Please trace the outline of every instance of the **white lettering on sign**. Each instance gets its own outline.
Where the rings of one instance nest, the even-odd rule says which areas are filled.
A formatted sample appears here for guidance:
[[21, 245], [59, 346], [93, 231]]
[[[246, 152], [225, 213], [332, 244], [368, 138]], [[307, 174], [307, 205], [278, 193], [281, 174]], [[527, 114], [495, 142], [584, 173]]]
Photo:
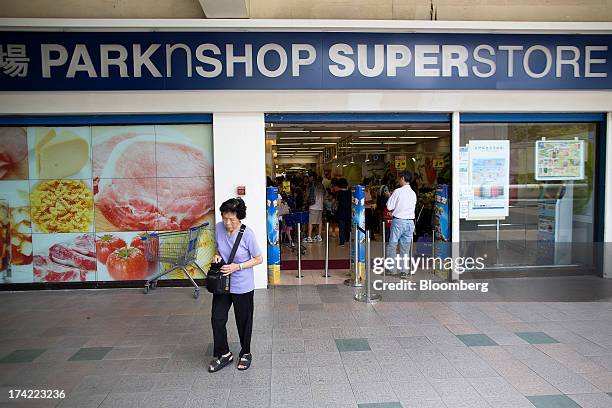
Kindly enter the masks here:
[[[126, 62], [128, 55], [128, 51], [124, 46], [117, 44], [103, 44], [100, 46], [101, 72], [101, 77], [108, 78], [109, 76], [109, 66], [118, 66], [120, 75], [123, 78], [128, 77], [128, 70]], [[111, 53], [119, 54], [116, 56], [111, 58]]]
[[[326, 51], [326, 63], [318, 61], [320, 48], [308, 43], [282, 44], [278, 43], [238, 44], [219, 42], [194, 45], [189, 43], [107, 44], [90, 45], [79, 43], [69, 47], [58, 43], [40, 44], [41, 67], [40, 74], [43, 78], [55, 78], [61, 76], [68, 79], [125, 78], [140, 78], [144, 76], [156, 78], [192, 78], [195, 70], [195, 78], [275, 78], [298, 79], [302, 76], [314, 81], [321, 71], [331, 77], [358, 79], [403, 77], [416, 83], [430, 81], [419, 78], [491, 78], [495, 76], [495, 80], [505, 82], [510, 78], [518, 77], [522, 80], [585, 78], [608, 78], [608, 45], [551, 45], [476, 44], [473, 48], [459, 44], [428, 44], [420, 43], [364, 44], [332, 43]], [[7, 76], [28, 77], [28, 59], [25, 53], [25, 44], [0, 44], [0, 67]], [[358, 88], [364, 84], [356, 82]]]
[[4, 45], [0, 44], [0, 67], [5, 75], [9, 75], [11, 77], [27, 77], [29, 63], [30, 59], [27, 57], [25, 44], [6, 44], [6, 52]]
[[494, 75], [496, 71], [496, 62], [492, 59], [483, 57], [480, 53], [483, 50], [488, 52], [489, 56], [495, 56], [495, 50], [492, 46], [484, 44], [486, 45], [480, 45], [475, 48], [473, 54], [475, 60], [480, 63], [487, 65], [489, 68], [488, 72], [484, 72], [480, 70], [478, 66], [473, 66], [472, 69], [473, 73], [478, 77], [482, 78], [486, 78], [490, 77]]
[[440, 70], [437, 68], [426, 68], [426, 66], [431, 65], [438, 65], [438, 56], [427, 56], [433, 54], [439, 54], [440, 45], [415, 45], [415, 76], [434, 77], [440, 77]]
[[[68, 53], [65, 47], [61, 45], [57, 44], [41, 44], [41, 51], [42, 75], [43, 78], [51, 78], [51, 67], [58, 67], [63, 65], [67, 62], [68, 58]], [[52, 58], [52, 54], [56, 56]]]
[[329, 69], [331, 74], [337, 77], [345, 77], [350, 76], [353, 72], [355, 68], [354, 62], [351, 58], [345, 55], [353, 55], [353, 48], [346, 44], [335, 44], [330, 47], [329, 53], [329, 57], [334, 64], [330, 65]]
[[196, 66], [195, 70], [197, 74], [205, 78], [213, 78], [219, 76], [222, 72], [223, 67], [221, 62], [217, 59], [210, 56], [205, 55], [205, 51], [210, 51], [214, 55], [220, 55], [221, 51], [217, 45], [208, 43], [199, 45], [196, 50], [196, 59], [206, 65], [212, 66], [214, 68], [211, 70], [206, 70], [201, 66]]
[[[292, 44], [292, 76], [299, 77], [300, 73], [300, 67], [310, 65], [314, 63], [316, 59], [316, 51], [315, 47], [309, 44]], [[301, 59], [301, 53], [303, 52], [307, 53], [307, 57]]]
[[603, 72], [591, 72], [592, 65], [599, 64], [606, 64], [607, 60], [602, 58], [593, 58], [592, 55], [593, 52], [604, 52], [608, 50], [608, 46], [586, 46], [585, 53], [585, 77], [598, 77], [602, 78], [607, 77], [607, 73]]

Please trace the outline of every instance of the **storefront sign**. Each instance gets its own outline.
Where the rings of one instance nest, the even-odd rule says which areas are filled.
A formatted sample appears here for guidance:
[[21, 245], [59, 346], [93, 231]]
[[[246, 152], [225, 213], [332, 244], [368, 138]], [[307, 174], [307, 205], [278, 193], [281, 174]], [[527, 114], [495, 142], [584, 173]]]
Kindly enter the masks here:
[[470, 183], [473, 196], [469, 210], [469, 219], [497, 219], [507, 217], [509, 213], [509, 140], [471, 140], [469, 144], [469, 165]]
[[75, 90], [292, 89], [612, 89], [611, 35], [552, 35], [381, 33], [297, 33], [131, 32], [0, 32], [0, 91]]
[[401, 171], [406, 170], [407, 163], [406, 160], [406, 156], [402, 156], [395, 156], [395, 166], [396, 170]]
[[574, 140], [547, 140], [543, 139], [535, 142], [535, 155], [535, 180], [553, 180], [557, 181], [570, 180], [580, 180], [584, 179], [584, 141], [576, 139]]

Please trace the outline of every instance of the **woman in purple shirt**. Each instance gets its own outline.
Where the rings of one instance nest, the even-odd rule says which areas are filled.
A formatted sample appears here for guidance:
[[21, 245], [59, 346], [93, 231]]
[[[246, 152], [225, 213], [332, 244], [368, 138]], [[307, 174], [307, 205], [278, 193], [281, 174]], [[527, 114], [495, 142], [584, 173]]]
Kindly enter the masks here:
[[[213, 295], [211, 320], [214, 340], [214, 354], [215, 360], [211, 361], [208, 371], [212, 373], [218, 371], [233, 361], [233, 356], [228, 347], [226, 326], [229, 309], [233, 303], [236, 323], [241, 345], [237, 369], [244, 370], [249, 368], [252, 358], [250, 348], [253, 320], [254, 272], [252, 268], [262, 262], [263, 258], [253, 232], [250, 228], [246, 227], [232, 263], [222, 266], [221, 270], [230, 278], [230, 294]], [[241, 225], [241, 220], [246, 217], [246, 206], [241, 198], [226, 200], [220, 207], [222, 222], [217, 223], [215, 231], [217, 250], [213, 262], [218, 262], [229, 259], [233, 245], [238, 235]]]

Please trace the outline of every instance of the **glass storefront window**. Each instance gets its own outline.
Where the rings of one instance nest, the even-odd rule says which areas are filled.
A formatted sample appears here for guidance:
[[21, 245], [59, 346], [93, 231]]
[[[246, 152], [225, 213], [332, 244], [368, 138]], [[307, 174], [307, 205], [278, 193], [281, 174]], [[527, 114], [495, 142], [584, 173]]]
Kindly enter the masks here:
[[[574, 268], [584, 270], [594, 267], [595, 207], [596, 141], [597, 125], [593, 123], [462, 123], [461, 128], [461, 146], [482, 145], [489, 141], [494, 145], [500, 141], [509, 141], [509, 162], [505, 171], [509, 170], [508, 189], [474, 184], [478, 177], [474, 173], [481, 172], [481, 181], [495, 173], [495, 161], [489, 161], [490, 167], [469, 165], [469, 172], [466, 176], [470, 186], [462, 198], [473, 196], [485, 197], [484, 203], [493, 196], [503, 197], [506, 207], [496, 214], [482, 217], [464, 210], [460, 224], [461, 251], [464, 256], [484, 256], [487, 269], [518, 271], [533, 267], [546, 268], [551, 267]], [[472, 152], [469, 146], [465, 151]]]

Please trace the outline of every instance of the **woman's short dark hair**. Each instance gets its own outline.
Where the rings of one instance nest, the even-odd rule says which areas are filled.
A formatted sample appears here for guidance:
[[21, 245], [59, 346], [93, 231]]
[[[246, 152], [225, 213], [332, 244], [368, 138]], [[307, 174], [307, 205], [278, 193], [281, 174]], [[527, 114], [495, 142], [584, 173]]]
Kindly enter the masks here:
[[235, 213], [237, 218], [240, 220], [246, 218], [246, 206], [244, 202], [241, 198], [232, 198], [222, 203], [220, 207], [220, 211], [222, 215], [226, 213]]

